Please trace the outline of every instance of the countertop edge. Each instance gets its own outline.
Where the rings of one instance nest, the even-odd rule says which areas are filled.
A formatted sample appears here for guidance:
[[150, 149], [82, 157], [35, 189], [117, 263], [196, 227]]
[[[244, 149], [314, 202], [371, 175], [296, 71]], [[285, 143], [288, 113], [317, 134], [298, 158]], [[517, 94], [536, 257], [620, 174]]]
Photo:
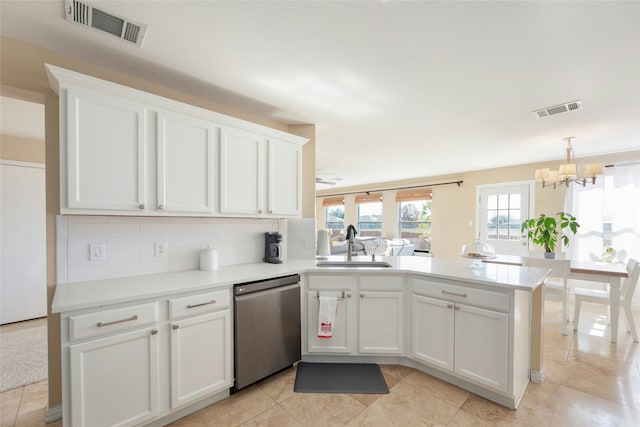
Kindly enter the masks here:
[[[526, 280], [527, 284], [517, 284], [515, 279], [509, 277], [509, 273], [519, 274], [524, 267], [494, 264], [495, 267], [490, 267], [495, 274], [491, 277], [487, 271], [481, 272], [484, 276], [473, 276], [469, 274], [468, 264], [463, 261], [444, 259], [433, 261], [433, 258], [411, 257], [383, 257], [393, 265], [384, 269], [363, 267], [349, 268], [316, 267], [316, 260], [293, 259], [280, 264], [256, 263], [228, 266], [212, 271], [191, 270], [60, 284], [56, 288], [51, 308], [51, 313], [63, 313], [158, 298], [207, 290], [230, 289], [234, 284], [295, 274], [316, 273], [356, 273], [409, 274], [440, 279], [455, 280], [467, 283], [496, 288], [533, 292], [542, 282], [548, 271], [528, 268], [528, 270], [540, 270]], [[448, 269], [459, 274], [443, 273]], [[397, 258], [412, 258], [401, 261]]]

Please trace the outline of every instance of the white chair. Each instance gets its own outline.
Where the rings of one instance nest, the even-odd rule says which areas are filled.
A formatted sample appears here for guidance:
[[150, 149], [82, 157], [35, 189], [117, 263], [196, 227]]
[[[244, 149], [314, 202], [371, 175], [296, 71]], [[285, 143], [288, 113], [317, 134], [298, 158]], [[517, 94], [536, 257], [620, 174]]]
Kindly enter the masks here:
[[[631, 332], [634, 342], [639, 342], [637, 333], [631, 309], [632, 298], [640, 275], [640, 265], [636, 260], [630, 259], [626, 268], [629, 274], [622, 284], [620, 291], [620, 306], [624, 313], [627, 326], [627, 330]], [[575, 288], [574, 332], [578, 330], [578, 325], [581, 303], [586, 302], [601, 304], [606, 305], [610, 305], [610, 295], [609, 291]]]
[[566, 259], [548, 259], [529, 257], [523, 257], [523, 266], [538, 268], [552, 269], [551, 271], [545, 280], [544, 283], [546, 289], [556, 289], [561, 292], [562, 310], [563, 323], [568, 321], [567, 309], [568, 293], [568, 285], [567, 280], [570, 270], [570, 260]]

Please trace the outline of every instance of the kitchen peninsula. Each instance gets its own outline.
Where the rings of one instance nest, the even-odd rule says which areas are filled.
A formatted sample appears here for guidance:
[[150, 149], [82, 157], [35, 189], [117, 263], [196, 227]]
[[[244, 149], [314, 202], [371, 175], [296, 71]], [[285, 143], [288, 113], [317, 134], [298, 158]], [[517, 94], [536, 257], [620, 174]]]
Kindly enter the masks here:
[[[65, 426], [89, 425], [107, 414], [113, 423], [162, 425], [227, 397], [232, 383], [233, 338], [231, 287], [236, 283], [276, 277], [298, 273], [302, 278], [302, 359], [308, 361], [345, 361], [402, 364], [425, 372], [511, 408], [517, 407], [529, 381], [532, 295], [547, 274], [546, 270], [488, 263], [483, 269], [471, 269], [469, 260], [410, 257], [381, 257], [391, 267], [385, 268], [316, 267], [315, 260], [288, 260], [281, 264], [255, 263], [223, 267], [214, 271], [187, 271], [57, 285], [52, 311], [61, 314], [63, 374], [63, 421]], [[334, 295], [339, 298], [333, 339], [317, 339], [318, 295]], [[135, 376], [137, 386], [119, 390], [117, 376]], [[92, 392], [118, 397], [108, 404], [93, 399]], [[193, 368], [208, 374], [193, 375]], [[186, 314], [186, 306], [197, 307]], [[368, 261], [364, 256], [353, 260]], [[188, 358], [195, 354], [206, 357]]]

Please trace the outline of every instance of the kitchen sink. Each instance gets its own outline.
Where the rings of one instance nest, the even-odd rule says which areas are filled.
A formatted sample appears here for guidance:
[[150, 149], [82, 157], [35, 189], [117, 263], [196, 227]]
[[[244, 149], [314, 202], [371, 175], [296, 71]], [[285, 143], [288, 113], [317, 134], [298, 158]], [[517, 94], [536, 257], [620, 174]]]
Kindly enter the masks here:
[[332, 267], [353, 268], [357, 267], [380, 268], [388, 268], [392, 265], [383, 261], [320, 261], [315, 265], [318, 267]]

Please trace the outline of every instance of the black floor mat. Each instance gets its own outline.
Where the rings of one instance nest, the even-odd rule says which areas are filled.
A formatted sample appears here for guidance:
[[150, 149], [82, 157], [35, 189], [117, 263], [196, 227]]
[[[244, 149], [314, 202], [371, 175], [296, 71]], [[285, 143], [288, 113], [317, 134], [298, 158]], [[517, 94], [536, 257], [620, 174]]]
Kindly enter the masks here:
[[315, 363], [299, 362], [297, 368], [294, 391], [304, 393], [332, 393], [355, 394], [388, 394], [389, 390], [378, 365], [374, 364], [342, 363]]

